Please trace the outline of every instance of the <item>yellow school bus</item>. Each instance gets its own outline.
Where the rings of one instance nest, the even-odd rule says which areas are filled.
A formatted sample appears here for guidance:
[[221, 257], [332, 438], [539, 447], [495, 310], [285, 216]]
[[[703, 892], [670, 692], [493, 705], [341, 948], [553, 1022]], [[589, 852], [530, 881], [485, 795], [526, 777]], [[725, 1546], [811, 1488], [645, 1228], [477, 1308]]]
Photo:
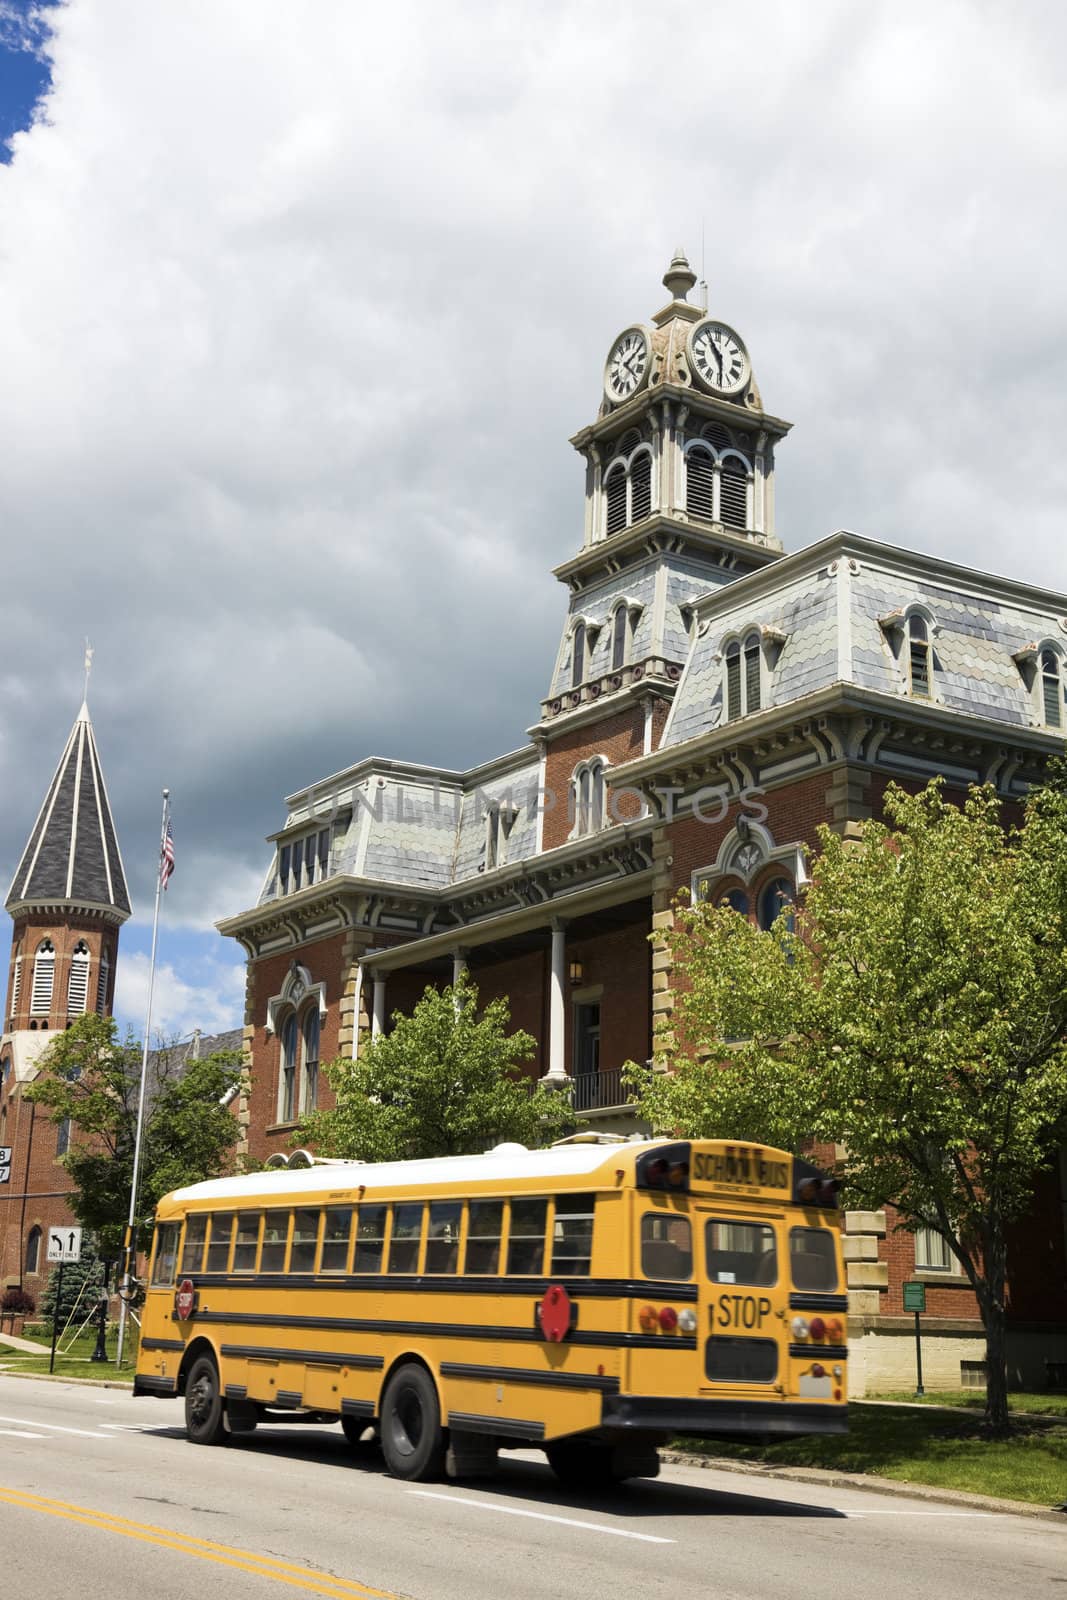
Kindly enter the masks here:
[[795, 1156], [767, 1147], [694, 1140], [619, 1140], [580, 1134], [541, 1152], [508, 1143], [482, 1155], [379, 1164], [329, 1162], [202, 1183], [168, 1195], [158, 1207], [134, 1393], [183, 1397], [188, 1438], [208, 1445], [280, 1420], [334, 1421], [354, 1444], [376, 1429], [388, 1470], [406, 1480], [492, 1471], [498, 1448], [541, 1447], [564, 1482], [656, 1475], [658, 1445], [677, 1434], [731, 1438], [843, 1432], [846, 1428], [846, 1312], [836, 1181]]

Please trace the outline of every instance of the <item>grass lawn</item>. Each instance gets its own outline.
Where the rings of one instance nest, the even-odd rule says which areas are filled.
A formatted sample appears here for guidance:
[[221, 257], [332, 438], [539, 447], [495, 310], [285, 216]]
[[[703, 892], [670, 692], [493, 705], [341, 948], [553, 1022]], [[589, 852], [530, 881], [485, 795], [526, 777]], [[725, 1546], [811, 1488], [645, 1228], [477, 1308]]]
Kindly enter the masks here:
[[848, 1436], [801, 1438], [770, 1444], [727, 1443], [680, 1438], [675, 1447], [712, 1457], [860, 1473], [1053, 1506], [1067, 1502], [1067, 1425], [1018, 1417], [1011, 1437], [1000, 1442], [982, 1438], [979, 1417], [913, 1409], [871, 1406], [859, 1402], [849, 1405], [850, 1429]]
[[[91, 1357], [96, 1345], [96, 1335], [87, 1333], [77, 1340], [64, 1356], [57, 1349], [54, 1370], [56, 1375], [132, 1383], [137, 1353], [137, 1329], [132, 1324], [128, 1331], [122, 1367], [116, 1369], [117, 1328], [109, 1325], [106, 1343], [108, 1362], [92, 1362]], [[30, 1355], [0, 1343], [0, 1373], [49, 1374], [49, 1354]], [[50, 1338], [35, 1336], [37, 1342], [50, 1345]], [[67, 1340], [60, 1339], [60, 1346], [66, 1350]]]
[[[985, 1406], [985, 1392], [972, 1390], [930, 1392], [918, 1399], [911, 1391], [886, 1392], [867, 1397], [872, 1399], [898, 1401], [916, 1405], [936, 1405], [960, 1407], [983, 1413]], [[1050, 1415], [1067, 1419], [1067, 1392], [1019, 1392], [1008, 1394], [1009, 1407], [1012, 1412]]]

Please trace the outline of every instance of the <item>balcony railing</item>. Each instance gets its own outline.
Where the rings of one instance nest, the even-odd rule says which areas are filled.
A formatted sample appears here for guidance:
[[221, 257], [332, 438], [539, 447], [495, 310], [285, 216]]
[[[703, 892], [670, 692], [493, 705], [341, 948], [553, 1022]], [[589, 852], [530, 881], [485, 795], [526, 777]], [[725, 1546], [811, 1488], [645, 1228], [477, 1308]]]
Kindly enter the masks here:
[[603, 1068], [596, 1072], [580, 1074], [574, 1077], [572, 1102], [575, 1111], [580, 1112], [625, 1107], [631, 1103], [631, 1095], [622, 1083], [622, 1067]]

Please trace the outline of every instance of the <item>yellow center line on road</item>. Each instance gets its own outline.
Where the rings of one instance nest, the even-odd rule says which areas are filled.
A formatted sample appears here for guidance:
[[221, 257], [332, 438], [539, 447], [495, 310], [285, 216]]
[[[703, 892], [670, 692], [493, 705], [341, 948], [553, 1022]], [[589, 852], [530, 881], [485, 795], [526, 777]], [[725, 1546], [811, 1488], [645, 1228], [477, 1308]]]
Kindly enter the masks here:
[[165, 1528], [22, 1491], [0, 1487], [0, 1503], [53, 1516], [225, 1566], [340, 1600], [400, 1600], [395, 1594], [309, 1568]]

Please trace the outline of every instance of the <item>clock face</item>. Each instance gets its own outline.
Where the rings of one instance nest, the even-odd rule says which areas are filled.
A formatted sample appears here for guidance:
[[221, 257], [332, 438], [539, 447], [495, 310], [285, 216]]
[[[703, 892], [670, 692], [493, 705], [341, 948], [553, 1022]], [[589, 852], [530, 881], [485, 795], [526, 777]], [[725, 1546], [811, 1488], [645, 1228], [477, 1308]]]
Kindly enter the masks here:
[[642, 385], [648, 376], [650, 357], [649, 341], [643, 329], [634, 326], [621, 334], [611, 349], [605, 371], [605, 391], [610, 401], [620, 403], [631, 397]]
[[702, 383], [713, 391], [726, 394], [735, 392], [744, 386], [750, 375], [750, 362], [745, 348], [738, 335], [725, 324], [706, 320], [695, 327], [690, 336], [690, 354], [693, 367]]

